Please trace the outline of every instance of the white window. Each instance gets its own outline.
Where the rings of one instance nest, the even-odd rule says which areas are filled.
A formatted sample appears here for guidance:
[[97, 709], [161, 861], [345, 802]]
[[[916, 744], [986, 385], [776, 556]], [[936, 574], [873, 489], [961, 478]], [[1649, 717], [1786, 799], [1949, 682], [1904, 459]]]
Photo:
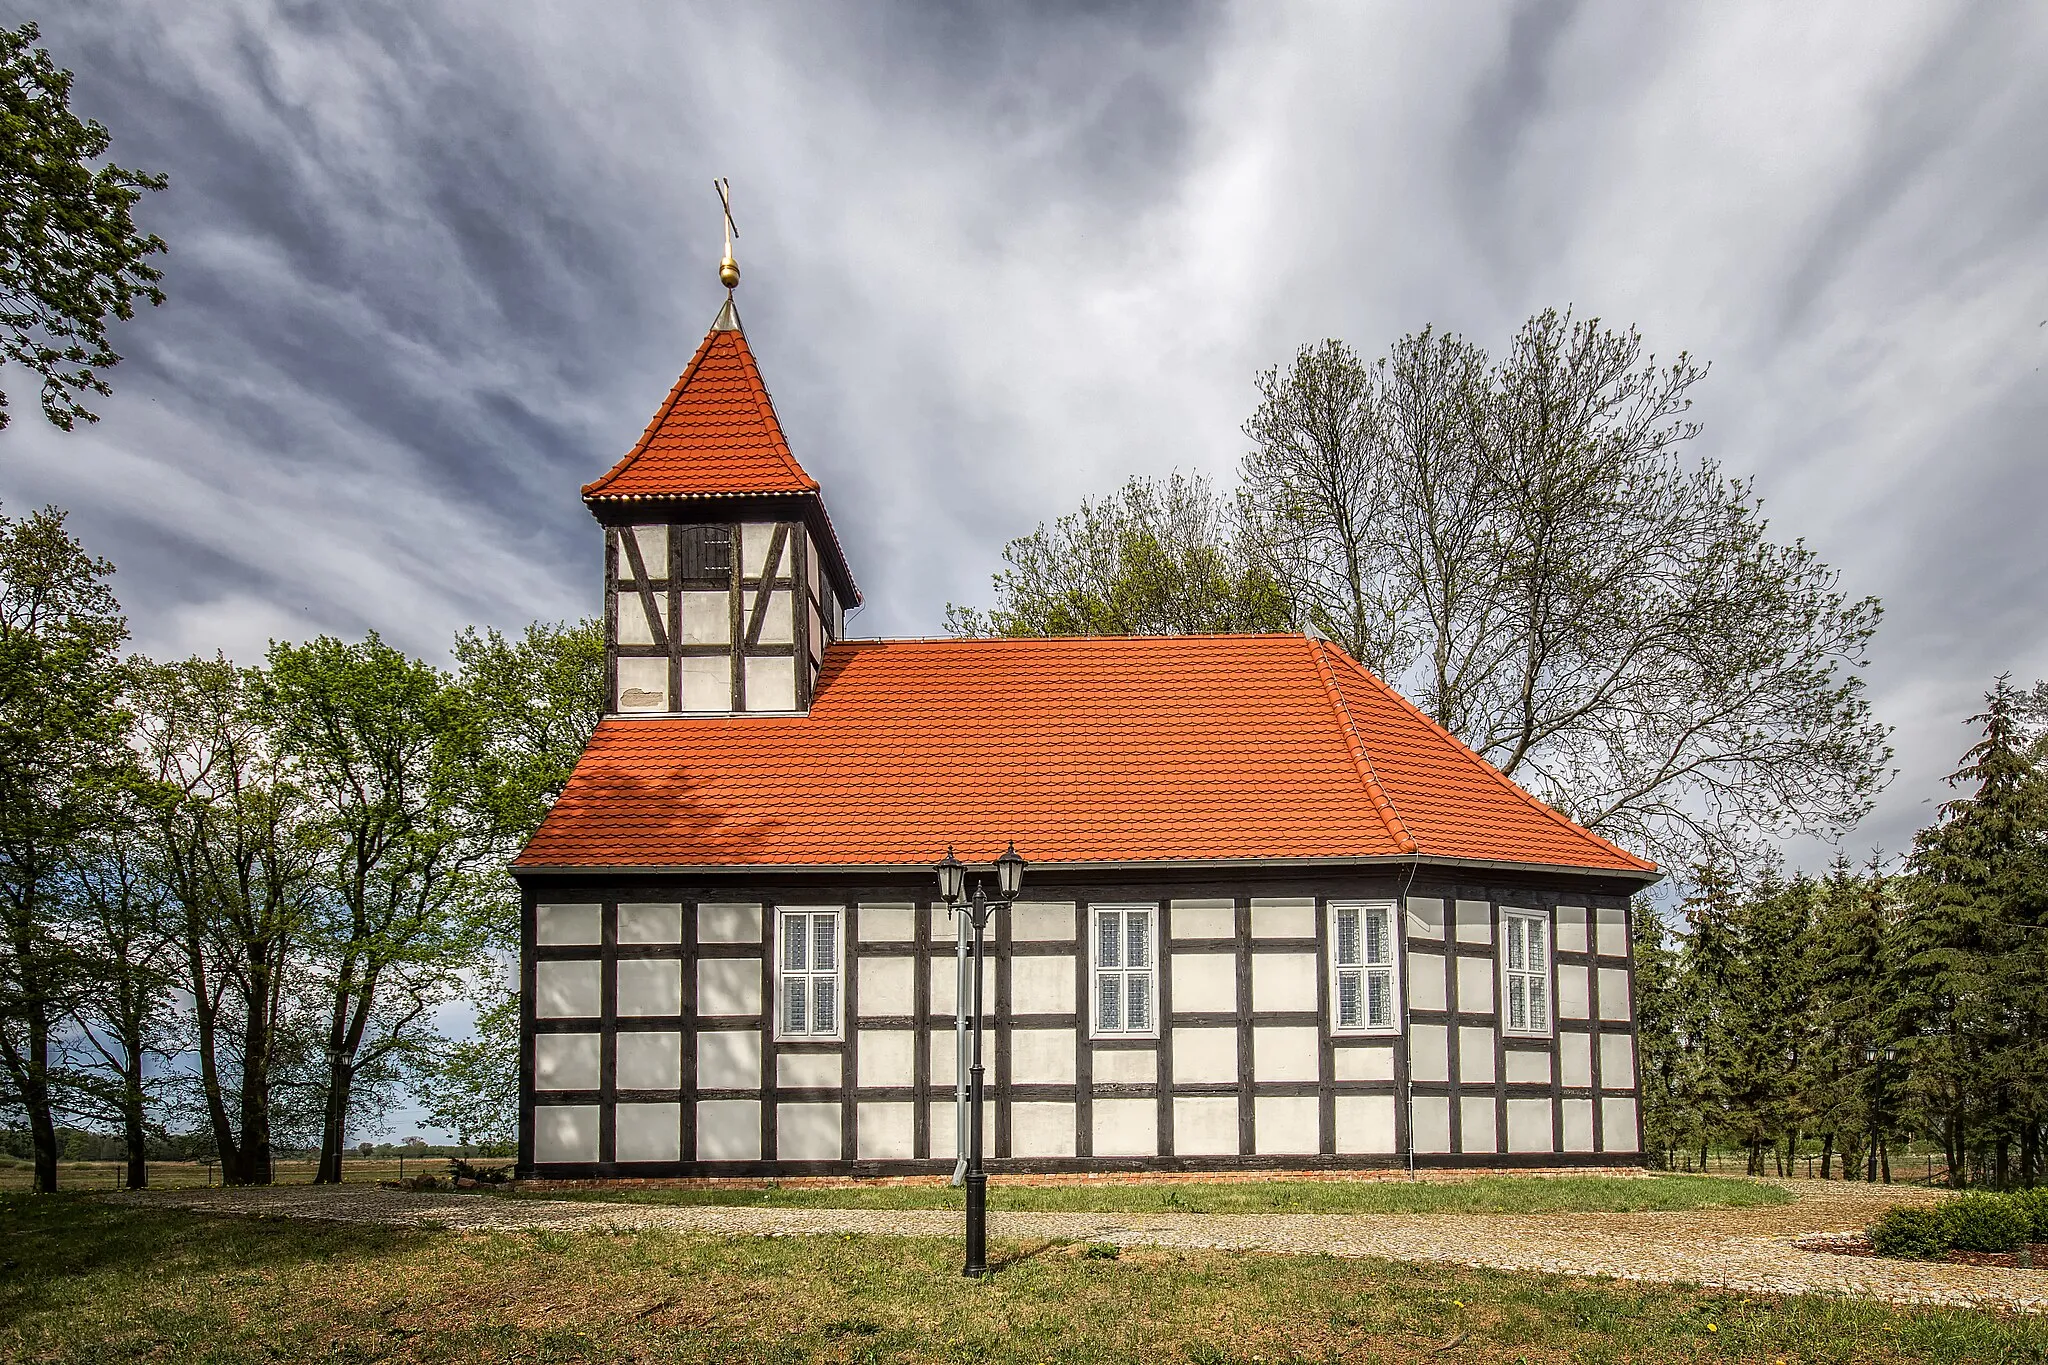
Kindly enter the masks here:
[[1156, 1036], [1156, 908], [1152, 906], [1102, 906], [1094, 908], [1093, 962], [1094, 1036]]
[[778, 1036], [782, 1038], [837, 1038], [841, 1030], [841, 910], [834, 908], [789, 908], [779, 912], [778, 995]]
[[1551, 1035], [1550, 938], [1548, 918], [1542, 914], [1509, 910], [1503, 912], [1503, 994], [1505, 1002], [1505, 1031], [1511, 1034], [1546, 1036]]
[[1333, 1031], [1340, 1033], [1391, 1033], [1397, 1031], [1394, 905], [1387, 903], [1339, 903], [1330, 905]]

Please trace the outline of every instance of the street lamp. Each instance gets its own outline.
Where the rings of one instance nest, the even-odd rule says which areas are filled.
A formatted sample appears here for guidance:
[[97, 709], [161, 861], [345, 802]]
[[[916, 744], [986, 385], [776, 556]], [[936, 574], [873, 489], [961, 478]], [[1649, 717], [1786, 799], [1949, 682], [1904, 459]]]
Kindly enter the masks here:
[[[979, 882], [967, 893], [966, 867], [955, 858], [952, 848], [935, 867], [943, 900], [951, 908], [966, 910], [973, 930], [971, 1006], [973, 1028], [968, 1107], [968, 1167], [964, 1180], [966, 1195], [966, 1253], [963, 1274], [969, 1277], [986, 1276], [986, 1175], [982, 1166], [982, 1137], [984, 1070], [982, 1055], [982, 997], [984, 932], [993, 911], [1011, 905], [1020, 890], [1025, 861], [1011, 844], [996, 861], [997, 898], [990, 900]], [[961, 906], [963, 892], [968, 894], [967, 905]]]

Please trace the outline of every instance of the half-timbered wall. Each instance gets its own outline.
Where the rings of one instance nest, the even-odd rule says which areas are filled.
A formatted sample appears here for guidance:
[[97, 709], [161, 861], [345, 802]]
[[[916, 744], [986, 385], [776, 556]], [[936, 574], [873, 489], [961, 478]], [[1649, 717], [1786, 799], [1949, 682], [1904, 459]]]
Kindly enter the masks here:
[[[988, 1157], [1023, 1168], [1279, 1166], [1421, 1164], [1634, 1163], [1640, 1145], [1626, 898], [1580, 892], [1447, 886], [1399, 902], [1397, 1026], [1383, 1036], [1332, 1029], [1332, 902], [1372, 902], [1375, 894], [1096, 896], [1024, 901], [996, 922], [985, 968]], [[954, 1156], [954, 933], [943, 905], [810, 891], [779, 896], [719, 892], [669, 901], [527, 897], [524, 1166], [546, 1174], [691, 1174], [944, 1169]], [[781, 1036], [776, 995], [775, 916], [792, 905], [838, 909], [841, 928], [840, 1033], [829, 1040]], [[1139, 905], [1156, 917], [1156, 1027], [1149, 1036], [1098, 1036], [1091, 985], [1092, 909]], [[1545, 1027], [1514, 1034], [1503, 1012], [1502, 924], [1511, 911], [1540, 918], [1547, 938]]]

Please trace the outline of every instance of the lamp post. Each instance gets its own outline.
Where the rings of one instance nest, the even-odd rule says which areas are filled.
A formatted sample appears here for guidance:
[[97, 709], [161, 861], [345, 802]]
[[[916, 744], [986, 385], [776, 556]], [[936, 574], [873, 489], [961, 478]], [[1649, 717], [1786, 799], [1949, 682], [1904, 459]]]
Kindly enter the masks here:
[[951, 847], [935, 868], [942, 898], [950, 908], [967, 912], [973, 932], [971, 1005], [973, 1028], [969, 1085], [966, 1190], [965, 1277], [981, 1277], [989, 1273], [986, 1261], [986, 1176], [982, 1164], [982, 1139], [984, 1068], [982, 1059], [983, 1005], [982, 997], [984, 932], [993, 911], [1010, 906], [1019, 892], [1025, 862], [1012, 843], [995, 862], [997, 898], [989, 899], [981, 882], [967, 888], [967, 867], [957, 860]]

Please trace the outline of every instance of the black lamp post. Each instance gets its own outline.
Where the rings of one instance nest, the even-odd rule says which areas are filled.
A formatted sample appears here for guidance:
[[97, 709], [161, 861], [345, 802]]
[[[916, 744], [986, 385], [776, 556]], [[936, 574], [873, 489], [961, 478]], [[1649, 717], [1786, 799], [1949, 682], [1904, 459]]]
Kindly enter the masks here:
[[[993, 911], [1010, 906], [1019, 892], [1025, 860], [1016, 852], [1013, 841], [996, 862], [997, 898], [990, 900], [979, 882], [968, 892], [965, 885], [967, 868], [956, 859], [950, 846], [945, 858], [936, 865], [942, 899], [951, 907], [968, 912], [973, 932], [971, 1004], [973, 1032], [969, 1085], [966, 1190], [966, 1254], [963, 1275], [970, 1277], [986, 1276], [986, 1175], [982, 1166], [982, 1136], [984, 1069], [982, 1057], [982, 996], [984, 932]], [[963, 892], [968, 895], [967, 905], [961, 906]]]

